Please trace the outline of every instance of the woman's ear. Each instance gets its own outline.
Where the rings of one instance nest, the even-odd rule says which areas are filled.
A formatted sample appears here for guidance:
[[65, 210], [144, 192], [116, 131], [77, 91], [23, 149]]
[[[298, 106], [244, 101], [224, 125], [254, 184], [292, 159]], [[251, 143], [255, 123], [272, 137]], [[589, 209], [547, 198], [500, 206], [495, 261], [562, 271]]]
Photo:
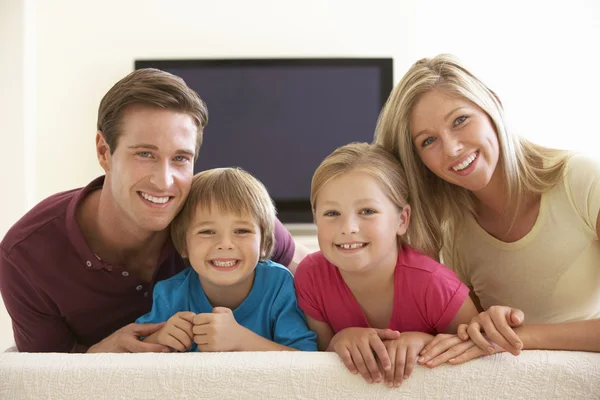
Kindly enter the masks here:
[[409, 225], [410, 219], [411, 210], [410, 205], [407, 205], [400, 211], [399, 216], [399, 223], [397, 233], [398, 236], [403, 236], [407, 231]]
[[102, 132], [97, 130], [96, 141], [96, 149], [98, 160], [105, 173], [109, 172], [110, 168], [110, 158], [111, 156], [110, 147], [106, 141]]

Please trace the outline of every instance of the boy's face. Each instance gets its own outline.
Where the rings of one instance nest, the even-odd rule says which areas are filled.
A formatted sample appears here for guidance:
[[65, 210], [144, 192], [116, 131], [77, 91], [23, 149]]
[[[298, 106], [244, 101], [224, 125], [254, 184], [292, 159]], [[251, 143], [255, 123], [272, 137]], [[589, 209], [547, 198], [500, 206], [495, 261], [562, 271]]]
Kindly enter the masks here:
[[186, 233], [187, 256], [192, 266], [201, 278], [203, 285], [211, 285], [220, 287], [242, 285], [253, 278], [253, 273], [261, 253], [261, 232], [257, 221], [249, 215], [239, 215], [220, 212], [215, 204], [211, 208], [211, 212], [205, 207], [199, 205]]

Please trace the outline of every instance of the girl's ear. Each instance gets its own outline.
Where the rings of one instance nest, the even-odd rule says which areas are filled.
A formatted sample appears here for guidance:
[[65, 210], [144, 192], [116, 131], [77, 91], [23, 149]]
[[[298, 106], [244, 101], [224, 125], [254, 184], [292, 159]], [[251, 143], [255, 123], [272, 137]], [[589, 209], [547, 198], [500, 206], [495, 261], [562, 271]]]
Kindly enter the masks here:
[[411, 210], [410, 205], [406, 205], [401, 211], [399, 214], [399, 223], [397, 233], [398, 236], [403, 236], [407, 231], [409, 225], [410, 219]]

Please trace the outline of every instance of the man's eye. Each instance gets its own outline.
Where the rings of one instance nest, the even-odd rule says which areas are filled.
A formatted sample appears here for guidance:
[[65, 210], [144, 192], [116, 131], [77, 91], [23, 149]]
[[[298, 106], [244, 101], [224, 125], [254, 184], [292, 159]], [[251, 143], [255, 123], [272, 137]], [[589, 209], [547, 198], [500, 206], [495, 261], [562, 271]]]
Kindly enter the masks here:
[[455, 127], [463, 123], [467, 118], [467, 116], [460, 116], [454, 120], [453, 126]]
[[140, 157], [147, 158], [151, 157], [152, 154], [151, 153], [146, 151], [142, 151], [137, 153]]
[[189, 158], [186, 156], [176, 156], [175, 159], [175, 161], [180, 162], [185, 162], [189, 161]]

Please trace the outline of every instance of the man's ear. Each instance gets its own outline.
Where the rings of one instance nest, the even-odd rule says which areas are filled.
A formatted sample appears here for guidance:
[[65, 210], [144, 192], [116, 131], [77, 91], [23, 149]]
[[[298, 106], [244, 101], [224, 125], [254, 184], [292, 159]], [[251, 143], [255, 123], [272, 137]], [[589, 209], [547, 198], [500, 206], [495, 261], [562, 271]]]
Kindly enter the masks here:
[[97, 131], [96, 138], [96, 150], [99, 163], [105, 172], [109, 172], [110, 168], [110, 159], [111, 155], [110, 148], [104, 137], [103, 131]]
[[406, 205], [402, 210], [400, 213], [399, 223], [397, 233], [398, 237], [404, 235], [407, 231], [409, 225], [411, 212], [410, 205]]

